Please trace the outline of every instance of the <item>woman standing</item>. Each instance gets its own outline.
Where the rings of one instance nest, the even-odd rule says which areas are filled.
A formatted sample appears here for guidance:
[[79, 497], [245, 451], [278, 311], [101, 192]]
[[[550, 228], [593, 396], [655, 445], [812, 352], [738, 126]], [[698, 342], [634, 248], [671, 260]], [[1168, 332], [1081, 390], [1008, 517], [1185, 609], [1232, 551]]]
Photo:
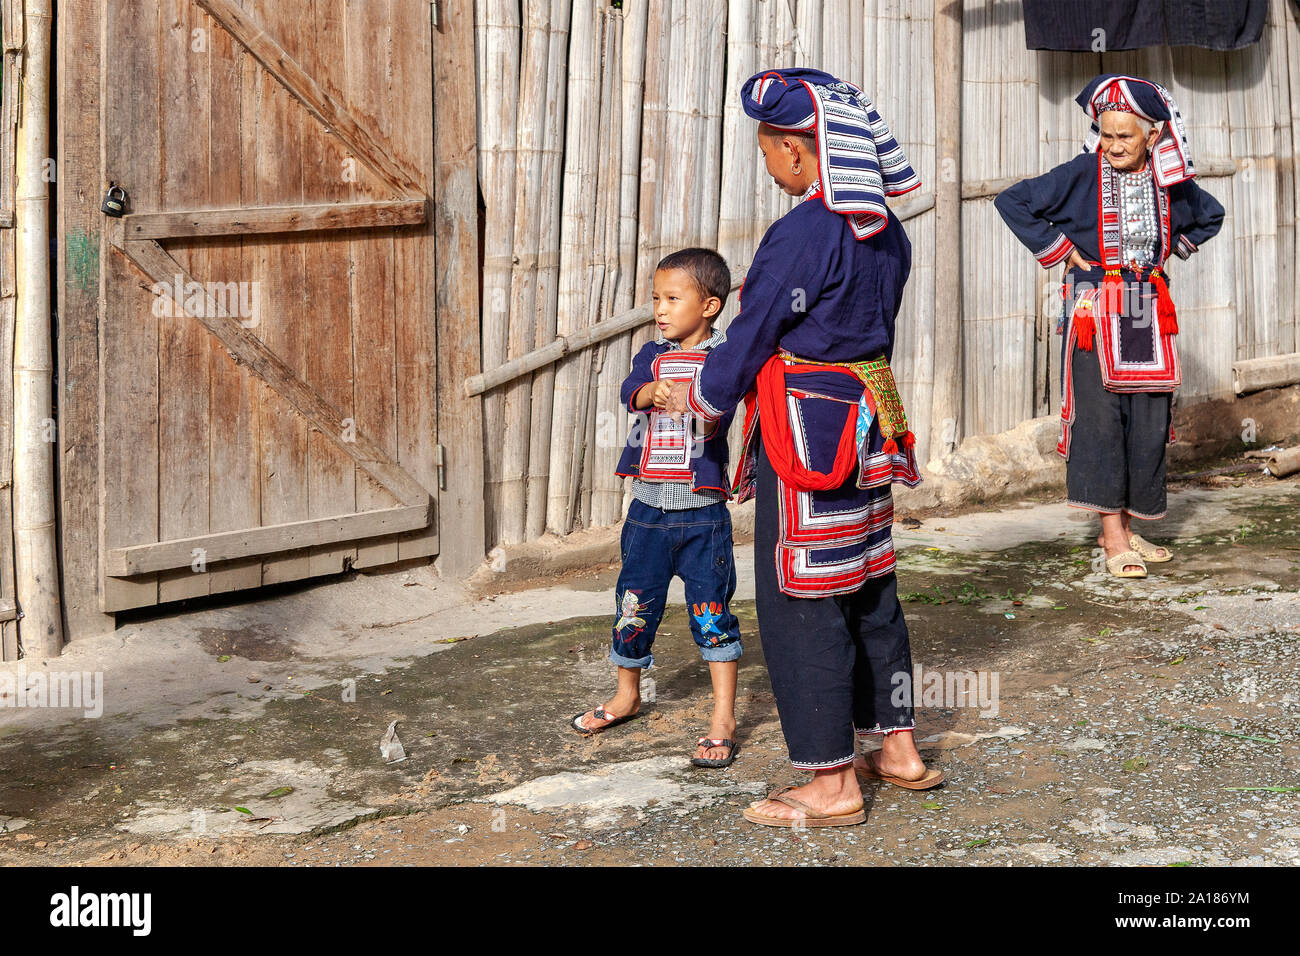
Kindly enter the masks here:
[[[758, 73], [742, 87], [743, 109], [760, 124], [757, 142], [776, 185], [804, 200], [767, 230], [746, 277], [739, 313], [705, 362], [697, 382], [674, 391], [672, 409], [716, 422], [746, 397], [746, 441], [736, 481], [738, 501], [757, 494], [755, 551], [757, 607], [762, 644], [792, 765], [814, 773], [810, 783], [775, 791], [744, 813], [753, 822], [776, 826], [834, 826], [865, 820], [859, 778], [883, 779], [915, 790], [936, 786], [943, 774], [925, 769], [913, 741], [912, 670], [908, 632], [895, 589], [891, 481], [919, 482], [910, 434], [888, 364], [894, 342], [894, 324], [910, 269], [910, 242], [884, 200], [920, 185], [889, 129], [861, 90], [819, 70], [789, 69]], [[882, 750], [855, 760], [855, 735], [882, 735]]]
[[1163, 267], [1171, 254], [1186, 259], [1220, 230], [1224, 208], [1192, 180], [1195, 174], [1181, 116], [1166, 89], [1146, 79], [1122, 75], [1100, 75], [1088, 83], [1076, 100], [1094, 123], [1080, 155], [1043, 175], [1017, 183], [1000, 194], [994, 203], [1007, 225], [1047, 269], [1064, 261], [1067, 271], [1063, 293], [1069, 320], [1063, 327], [1062, 432], [1057, 451], [1067, 459], [1067, 503], [1100, 514], [1107, 569], [1118, 578], [1145, 578], [1148, 563], [1170, 562], [1173, 551], [1151, 543], [1131, 529], [1130, 519], [1157, 520], [1166, 514], [1166, 443], [1171, 437], [1171, 395], [1181, 381], [1175, 336], [1179, 330]]

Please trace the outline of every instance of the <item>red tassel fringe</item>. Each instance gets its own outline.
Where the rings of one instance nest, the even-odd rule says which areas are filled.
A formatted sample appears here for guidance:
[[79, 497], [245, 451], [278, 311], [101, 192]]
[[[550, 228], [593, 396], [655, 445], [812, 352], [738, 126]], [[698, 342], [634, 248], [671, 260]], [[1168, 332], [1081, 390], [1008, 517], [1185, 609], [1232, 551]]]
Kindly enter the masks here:
[[1157, 295], [1157, 311], [1159, 330], [1162, 335], [1173, 335], [1179, 332], [1175, 306], [1169, 293], [1166, 281], [1162, 273], [1155, 269], [1152, 273], [1152, 279]]
[[1093, 340], [1095, 332], [1095, 325], [1092, 308], [1076, 310], [1073, 320], [1079, 347], [1087, 351], [1093, 351]]
[[898, 454], [898, 446], [894, 438], [889, 438], [884, 443], [882, 447], [882, 452], [891, 455]]

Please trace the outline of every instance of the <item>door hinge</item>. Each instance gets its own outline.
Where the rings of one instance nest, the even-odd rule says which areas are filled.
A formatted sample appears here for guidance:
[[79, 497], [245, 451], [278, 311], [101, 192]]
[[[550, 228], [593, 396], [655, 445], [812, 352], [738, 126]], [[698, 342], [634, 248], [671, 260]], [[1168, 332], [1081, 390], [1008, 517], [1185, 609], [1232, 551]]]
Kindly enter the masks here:
[[438, 4], [438, 0], [430, 0], [430, 5], [431, 25], [435, 28], [439, 27]]
[[439, 443], [436, 447], [436, 457], [437, 481], [439, 490], [446, 490], [445, 469], [445, 447]]

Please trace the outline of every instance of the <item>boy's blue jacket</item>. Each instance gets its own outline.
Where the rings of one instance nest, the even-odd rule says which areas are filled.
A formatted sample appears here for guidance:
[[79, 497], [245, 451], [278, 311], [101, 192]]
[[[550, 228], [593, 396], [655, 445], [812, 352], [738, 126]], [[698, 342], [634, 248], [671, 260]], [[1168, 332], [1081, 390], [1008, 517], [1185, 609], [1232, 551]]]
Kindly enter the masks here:
[[[663, 353], [680, 348], [675, 342], [648, 342], [634, 357], [631, 371], [621, 386], [621, 400], [630, 413], [643, 417], [633, 425], [617, 467], [617, 474], [626, 477], [639, 477], [642, 446], [639, 437], [648, 434], [648, 417], [655, 409], [638, 409], [632, 406], [632, 399], [639, 389], [654, 380], [652, 366], [655, 358]], [[729, 495], [731, 490], [728, 478], [728, 455], [727, 432], [734, 414], [734, 408], [719, 421], [707, 438], [696, 438], [696, 448], [703, 450], [692, 460], [693, 490], [698, 492], [706, 489], [720, 491]], [[703, 430], [697, 428], [697, 436]]]

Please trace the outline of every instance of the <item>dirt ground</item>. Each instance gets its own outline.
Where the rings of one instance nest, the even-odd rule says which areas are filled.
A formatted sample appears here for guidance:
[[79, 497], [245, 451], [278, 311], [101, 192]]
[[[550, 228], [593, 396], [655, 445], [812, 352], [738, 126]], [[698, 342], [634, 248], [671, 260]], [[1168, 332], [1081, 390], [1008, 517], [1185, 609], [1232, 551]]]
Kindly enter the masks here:
[[[740, 817], [742, 806], [792, 779], [755, 628], [751, 547], [740, 544], [738, 609], [746, 647], [740, 670], [739, 759], [725, 772], [692, 768], [687, 758], [708, 721], [708, 677], [689, 635], [679, 584], [658, 642], [643, 718], [606, 735], [584, 740], [566, 728], [570, 716], [606, 699], [613, 676], [606, 658], [615, 567], [596, 569], [538, 588], [476, 599], [425, 569], [280, 589], [260, 600], [136, 618], [112, 635], [72, 645], [47, 671], [103, 673], [103, 715], [90, 718], [75, 708], [0, 708], [0, 864], [238, 865], [935, 864], [1300, 864], [1300, 532], [1300, 482], [1222, 478], [1176, 487], [1170, 513], [1148, 536], [1173, 545], [1178, 555], [1143, 581], [1121, 582], [1095, 569], [1095, 523], [1059, 503], [1034, 502], [899, 525], [899, 582], [922, 680], [917, 735], [924, 757], [947, 775], [944, 787], [923, 794], [869, 785], [866, 825], [798, 833], [754, 827]], [[925, 675], [950, 680], [969, 671], [988, 693], [978, 701], [941, 694]], [[408, 759], [385, 764], [379, 742], [394, 719]]]

